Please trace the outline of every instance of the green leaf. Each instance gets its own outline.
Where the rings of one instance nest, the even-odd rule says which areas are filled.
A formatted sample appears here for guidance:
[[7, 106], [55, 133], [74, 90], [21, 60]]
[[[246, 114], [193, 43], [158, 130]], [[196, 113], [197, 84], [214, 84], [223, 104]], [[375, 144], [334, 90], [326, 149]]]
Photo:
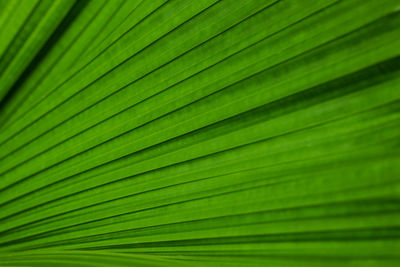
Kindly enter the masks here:
[[308, 1], [280, 0], [196, 0], [153, 1], [139, 0], [22, 0], [8, 1], [0, 0], [0, 266], [188, 266], [397, 266], [400, 262], [400, 179], [400, 8], [398, 0], [312, 0]]

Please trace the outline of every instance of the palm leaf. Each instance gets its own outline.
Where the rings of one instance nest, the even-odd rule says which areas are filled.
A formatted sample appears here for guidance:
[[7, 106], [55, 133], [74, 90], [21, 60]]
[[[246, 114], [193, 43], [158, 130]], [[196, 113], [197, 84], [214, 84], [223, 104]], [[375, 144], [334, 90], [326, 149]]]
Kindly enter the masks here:
[[400, 16], [398, 0], [297, 1], [175, 0], [114, 0], [46, 1], [0, 1], [0, 260], [2, 266], [112, 266], [227, 265], [326, 266], [351, 265], [394, 266], [400, 262], [399, 218], [400, 48]]

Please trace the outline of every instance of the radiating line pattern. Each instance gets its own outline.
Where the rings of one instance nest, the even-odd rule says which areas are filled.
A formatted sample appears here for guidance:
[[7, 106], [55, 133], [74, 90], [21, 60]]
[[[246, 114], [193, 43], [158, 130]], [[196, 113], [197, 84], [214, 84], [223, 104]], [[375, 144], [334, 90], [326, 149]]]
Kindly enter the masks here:
[[7, 266], [275, 266], [400, 266], [400, 1], [393, 0], [80, 0], [0, 0], [0, 266]]

